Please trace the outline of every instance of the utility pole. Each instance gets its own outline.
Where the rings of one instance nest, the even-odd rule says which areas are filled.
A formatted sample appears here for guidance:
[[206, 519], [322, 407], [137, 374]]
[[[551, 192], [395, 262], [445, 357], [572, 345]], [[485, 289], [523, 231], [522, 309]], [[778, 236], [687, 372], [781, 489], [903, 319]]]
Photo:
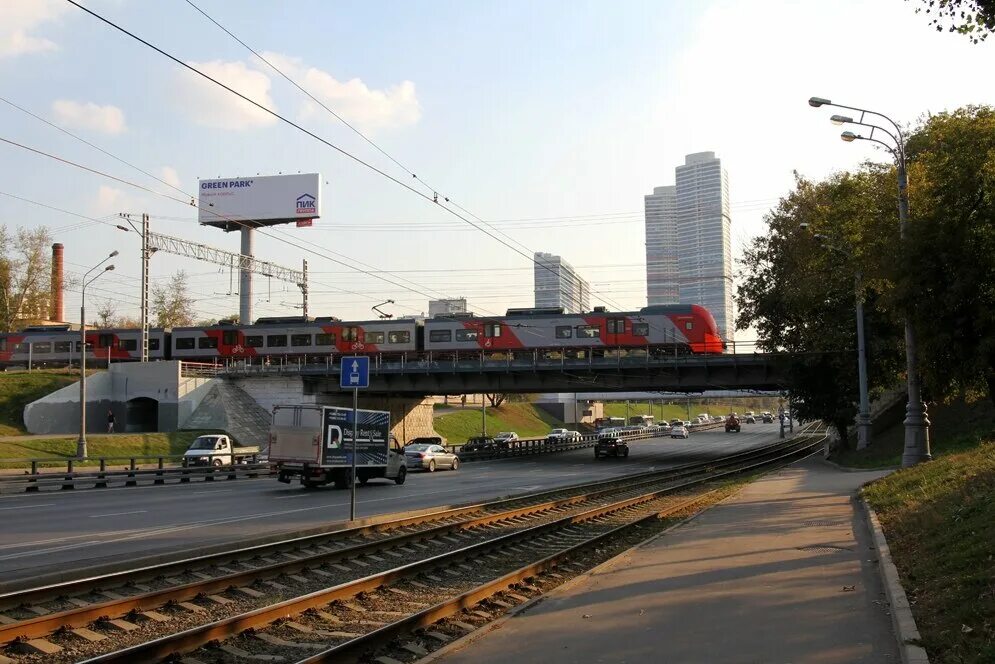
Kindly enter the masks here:
[[303, 315], [306, 320], [308, 316], [308, 307], [309, 303], [308, 298], [308, 264], [307, 259], [303, 259], [303, 268], [302, 272], [303, 276], [303, 282], [298, 286], [301, 288], [303, 301], [302, 304]]
[[149, 358], [149, 281], [151, 253], [148, 240], [149, 226], [149, 215], [143, 212], [141, 238], [142, 243], [141, 288], [141, 312], [140, 316], [141, 328], [141, 362], [148, 362]]
[[486, 420], [486, 395], [483, 393], [481, 393], [481, 415], [482, 437], [486, 437], [487, 433]]

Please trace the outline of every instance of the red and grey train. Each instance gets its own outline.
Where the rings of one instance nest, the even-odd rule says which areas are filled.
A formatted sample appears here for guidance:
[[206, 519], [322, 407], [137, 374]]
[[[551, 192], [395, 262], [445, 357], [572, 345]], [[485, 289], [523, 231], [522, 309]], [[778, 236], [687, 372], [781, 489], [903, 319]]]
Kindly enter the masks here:
[[[149, 360], [171, 359], [204, 362], [246, 359], [273, 359], [361, 354], [414, 355], [429, 353], [440, 359], [468, 351], [500, 353], [534, 352], [571, 357], [597, 356], [612, 351], [644, 352], [653, 355], [722, 353], [725, 347], [710, 311], [698, 305], [656, 305], [632, 312], [609, 312], [600, 307], [591, 313], [566, 314], [560, 309], [510, 309], [505, 316], [486, 317], [469, 314], [444, 315], [422, 321], [413, 319], [358, 321], [344, 321], [331, 317], [260, 318], [252, 326], [226, 322], [204, 327], [152, 328], [149, 332]], [[35, 364], [56, 366], [79, 362], [79, 333], [66, 326], [40, 327], [0, 335], [0, 366]], [[140, 359], [141, 330], [133, 329], [96, 329], [86, 331], [87, 360], [119, 362]]]

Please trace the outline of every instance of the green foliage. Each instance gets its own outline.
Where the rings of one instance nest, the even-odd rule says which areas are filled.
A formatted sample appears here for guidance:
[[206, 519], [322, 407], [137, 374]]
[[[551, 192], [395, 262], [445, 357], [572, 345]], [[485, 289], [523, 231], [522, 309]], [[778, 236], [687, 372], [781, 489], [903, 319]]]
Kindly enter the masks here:
[[165, 328], [189, 326], [194, 323], [193, 301], [189, 293], [186, 274], [182, 271], [177, 271], [171, 278], [168, 285], [156, 285], [152, 287], [151, 308], [151, 317], [154, 321], [154, 326]]
[[47, 319], [50, 294], [50, 277], [49, 250], [52, 240], [47, 228], [28, 229], [20, 228], [13, 235], [5, 226], [0, 226], [0, 332], [8, 332], [38, 321]]
[[968, 452], [941, 457], [933, 462], [898, 471], [864, 488], [864, 495], [879, 514], [893, 556], [930, 660], [936, 664], [981, 664], [995, 661], [995, 565], [991, 556], [995, 536], [995, 443], [987, 442]]
[[995, 396], [995, 109], [988, 107], [968, 107], [930, 117], [907, 143], [911, 177], [912, 222], [909, 228], [909, 241], [902, 264], [904, 269], [900, 296], [912, 312], [918, 334], [923, 376], [934, 395], [976, 388]]
[[23, 421], [23, 409], [27, 404], [75, 382], [78, 378], [78, 373], [32, 371], [34, 372], [5, 372], [0, 375], [0, 435], [17, 435], [25, 432]]
[[[109, 457], [122, 458], [163, 455], [168, 456], [182, 455], [194, 438], [209, 431], [179, 431], [166, 433], [146, 433], [103, 435], [88, 435], [88, 454], [91, 460], [86, 462], [77, 462], [78, 466], [99, 465], [98, 457]], [[52, 459], [52, 461], [38, 464], [42, 467], [55, 467], [64, 466], [66, 460], [76, 457], [76, 435], [59, 437], [55, 436], [44, 438], [26, 437], [19, 439], [0, 441], [0, 459]], [[13, 462], [0, 462], [0, 468], [23, 468], [26, 464]], [[127, 465], [128, 461], [122, 460], [109, 465]]]
[[832, 423], [843, 433], [855, 415], [857, 396], [856, 285], [858, 272], [862, 274], [860, 294], [864, 300], [865, 329], [868, 342], [869, 384], [880, 389], [892, 383], [900, 366], [901, 327], [886, 295], [891, 290], [894, 277], [892, 260], [898, 232], [894, 179], [890, 171], [870, 164], [855, 173], [839, 173], [822, 182], [813, 182], [796, 175], [795, 187], [766, 218], [770, 232], [753, 240], [744, 254], [742, 282], [737, 294], [739, 328], [756, 327], [761, 350], [795, 355], [789, 370], [800, 416], [804, 419], [821, 419]]
[[919, 0], [924, 6], [916, 7], [916, 13], [922, 12], [933, 17], [930, 22], [937, 30], [943, 32], [945, 23], [949, 22], [946, 31], [968, 35], [972, 42], [976, 44], [985, 40], [989, 33], [995, 31], [995, 0]]

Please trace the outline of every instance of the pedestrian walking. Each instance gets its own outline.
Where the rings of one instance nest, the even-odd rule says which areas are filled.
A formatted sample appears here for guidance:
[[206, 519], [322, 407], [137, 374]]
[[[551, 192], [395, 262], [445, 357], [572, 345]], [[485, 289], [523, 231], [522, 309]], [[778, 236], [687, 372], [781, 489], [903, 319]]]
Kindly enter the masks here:
[[109, 408], [107, 418], [108, 429], [108, 433], [114, 433], [115, 423], [115, 417], [112, 409]]

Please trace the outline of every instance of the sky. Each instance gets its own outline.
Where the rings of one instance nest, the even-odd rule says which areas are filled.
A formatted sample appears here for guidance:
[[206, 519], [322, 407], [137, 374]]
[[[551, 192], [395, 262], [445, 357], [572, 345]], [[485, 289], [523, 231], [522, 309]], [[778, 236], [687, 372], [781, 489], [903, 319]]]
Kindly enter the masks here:
[[[835, 0], [570, 1], [288, 2], [193, 0], [199, 7], [366, 136], [358, 135], [287, 82], [184, 0], [77, 0], [83, 5], [313, 132], [349, 155], [320, 142], [213, 86], [63, 0], [3, 0], [0, 4], [0, 137], [101, 172], [94, 173], [0, 141], [0, 222], [9, 228], [47, 226], [66, 247], [66, 270], [75, 277], [116, 249], [115, 269], [88, 288], [88, 303], [113, 303], [119, 315], [138, 317], [139, 237], [116, 229], [119, 213], [150, 214], [152, 230], [238, 252], [239, 236], [199, 226], [188, 200], [201, 178], [319, 172], [322, 177], [322, 217], [310, 228], [278, 227], [256, 237], [256, 256], [293, 268], [309, 261], [311, 314], [358, 320], [376, 317], [370, 307], [391, 299], [383, 309], [398, 316], [426, 312], [429, 298], [466, 296], [474, 312], [489, 314], [533, 304], [533, 251], [560, 254], [592, 283], [593, 303], [632, 310], [646, 305], [643, 199], [656, 186], [673, 184], [674, 170], [689, 152], [715, 151], [730, 177], [734, 258], [751, 238], [765, 232], [764, 213], [791, 189], [794, 171], [815, 179], [884, 156], [867, 143], [844, 144], [828, 118], [833, 111], [808, 107], [811, 95], [884, 112], [902, 124], [967, 104], [994, 103], [982, 72], [995, 71], [995, 40], [975, 46], [962, 36], [937, 32], [911, 0]], [[186, 271], [198, 318], [215, 319], [238, 311], [237, 278], [220, 266], [159, 253], [152, 258], [152, 279], [161, 285], [177, 270]], [[257, 276], [254, 303], [256, 316], [299, 314], [298, 287]], [[67, 314], [79, 310], [79, 293], [66, 295]], [[471, 225], [432, 201], [434, 191], [445, 201]], [[82, 143], [53, 124], [103, 150]]]

